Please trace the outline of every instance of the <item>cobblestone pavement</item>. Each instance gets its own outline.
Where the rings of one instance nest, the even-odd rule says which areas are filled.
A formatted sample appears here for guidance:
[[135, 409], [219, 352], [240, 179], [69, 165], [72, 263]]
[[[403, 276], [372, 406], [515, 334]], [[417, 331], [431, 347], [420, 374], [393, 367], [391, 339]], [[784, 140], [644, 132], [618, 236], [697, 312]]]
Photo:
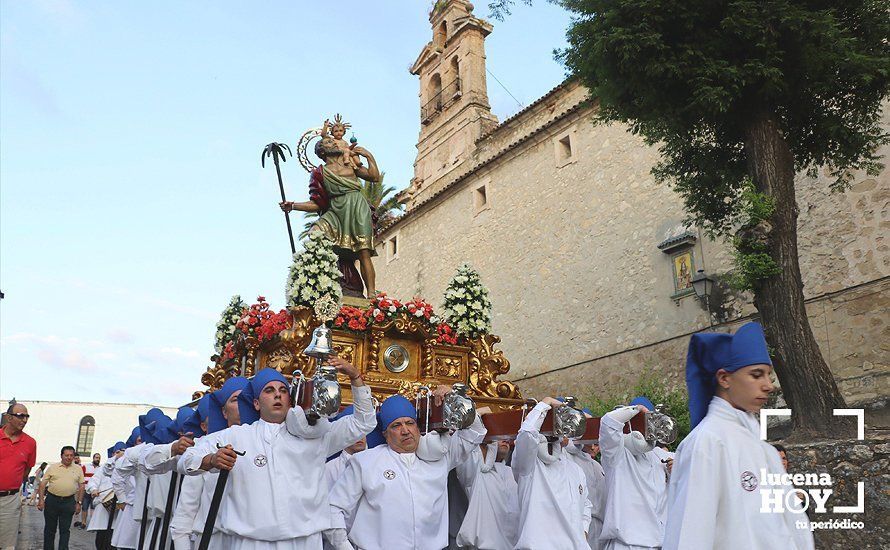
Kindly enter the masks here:
[[[42, 512], [38, 511], [35, 506], [24, 506], [16, 550], [41, 550], [43, 546], [43, 535], [44, 521]], [[69, 550], [95, 550], [95, 533], [72, 527], [69, 542]]]

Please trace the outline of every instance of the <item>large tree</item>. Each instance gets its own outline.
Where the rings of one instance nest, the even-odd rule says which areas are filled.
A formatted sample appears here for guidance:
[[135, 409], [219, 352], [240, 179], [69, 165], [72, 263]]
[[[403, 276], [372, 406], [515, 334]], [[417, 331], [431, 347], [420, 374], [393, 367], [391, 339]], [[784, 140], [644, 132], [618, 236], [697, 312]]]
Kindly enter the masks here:
[[[600, 121], [626, 123], [632, 131], [660, 149], [661, 161], [652, 171], [660, 181], [671, 184], [683, 198], [691, 220], [714, 235], [731, 235], [736, 250], [738, 279], [752, 290], [774, 357], [777, 376], [793, 413], [794, 426], [805, 431], [823, 431], [832, 424], [832, 408], [844, 407], [844, 401], [814, 339], [805, 310], [797, 244], [798, 209], [795, 198], [795, 174], [827, 167], [834, 180], [830, 191], [844, 191], [857, 170], [875, 174], [882, 168], [875, 151], [889, 140], [880, 125], [881, 104], [890, 90], [890, 14], [885, 0], [555, 0], [575, 15], [567, 34], [569, 46], [556, 55], [591, 91]], [[491, 2], [495, 15], [509, 12], [510, 0]]]

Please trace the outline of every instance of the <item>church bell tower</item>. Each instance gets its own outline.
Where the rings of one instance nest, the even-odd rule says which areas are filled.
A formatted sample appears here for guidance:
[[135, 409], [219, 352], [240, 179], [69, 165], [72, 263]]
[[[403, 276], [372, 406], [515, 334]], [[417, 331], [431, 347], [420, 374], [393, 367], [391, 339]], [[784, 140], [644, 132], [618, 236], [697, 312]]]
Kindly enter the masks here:
[[459, 168], [472, 157], [477, 139], [499, 123], [491, 112], [487, 94], [484, 41], [493, 28], [490, 23], [473, 15], [473, 4], [466, 0], [439, 0], [431, 10], [430, 19], [433, 38], [423, 49], [409, 71], [419, 77], [420, 118], [421, 124], [415, 163], [415, 173], [410, 187], [401, 194], [409, 209], [420, 200], [432, 194], [460, 172]]

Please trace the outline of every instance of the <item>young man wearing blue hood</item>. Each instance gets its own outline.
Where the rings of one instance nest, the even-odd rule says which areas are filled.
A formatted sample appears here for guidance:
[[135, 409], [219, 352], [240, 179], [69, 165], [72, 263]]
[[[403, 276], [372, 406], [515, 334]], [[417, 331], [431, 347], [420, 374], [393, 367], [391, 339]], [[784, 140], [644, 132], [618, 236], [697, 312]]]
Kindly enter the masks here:
[[[759, 413], [774, 388], [771, 380], [772, 366], [762, 328], [759, 323], [744, 324], [734, 335], [719, 333], [694, 334], [691, 339], [687, 358], [686, 375], [692, 431], [678, 447], [668, 492], [669, 510], [663, 547], [667, 550], [812, 550], [814, 542], [805, 513], [761, 511], [763, 484], [762, 474], [785, 474], [779, 455], [771, 445], [760, 439]], [[797, 528], [798, 521], [804, 528]]]
[[200, 443], [186, 452], [183, 459], [187, 473], [200, 475], [201, 471], [230, 470], [228, 485], [223, 494], [212, 542], [212, 547], [233, 550], [261, 549], [266, 550], [321, 550], [322, 532], [330, 528], [331, 520], [328, 510], [328, 487], [324, 477], [326, 458], [354, 443], [377, 426], [370, 389], [365, 385], [357, 369], [342, 359], [334, 357], [327, 362], [351, 380], [355, 413], [334, 423], [323, 417], [311, 426], [301, 407], [291, 408], [288, 382], [278, 371], [268, 368], [260, 370], [239, 396], [240, 401], [251, 403], [260, 418], [249, 425], [241, 409], [242, 425], [231, 427], [203, 438]]

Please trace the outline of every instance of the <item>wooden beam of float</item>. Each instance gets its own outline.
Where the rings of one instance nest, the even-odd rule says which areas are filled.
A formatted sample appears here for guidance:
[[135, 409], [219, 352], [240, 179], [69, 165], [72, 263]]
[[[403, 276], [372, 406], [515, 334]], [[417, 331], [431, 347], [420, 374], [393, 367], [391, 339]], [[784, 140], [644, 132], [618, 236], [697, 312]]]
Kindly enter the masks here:
[[[450, 385], [457, 382], [466, 383], [469, 389], [467, 393], [479, 407], [488, 406], [495, 412], [518, 408], [524, 403], [519, 390], [513, 383], [497, 379], [510, 371], [510, 363], [500, 350], [495, 349], [501, 338], [490, 334], [463, 341], [461, 345], [451, 345], [437, 342], [437, 335], [428, 325], [403, 312], [381, 323], [373, 323], [367, 331], [355, 332], [332, 327], [333, 344], [338, 355], [357, 367], [372, 390], [372, 395], [380, 401], [391, 395], [400, 394], [413, 400], [420, 386]], [[260, 344], [254, 337], [235, 341], [236, 359], [225, 360], [217, 357], [200, 379], [210, 392], [216, 390], [230, 377], [238, 375], [251, 376], [263, 368], [274, 368], [290, 379], [293, 371], [300, 370], [307, 376], [314, 375], [315, 361], [301, 353], [311, 340], [312, 331], [319, 323], [310, 308], [291, 309], [293, 325], [271, 340]], [[343, 404], [352, 403], [351, 390], [346, 376], [340, 375]], [[199, 398], [203, 392], [195, 392], [194, 398]]]

